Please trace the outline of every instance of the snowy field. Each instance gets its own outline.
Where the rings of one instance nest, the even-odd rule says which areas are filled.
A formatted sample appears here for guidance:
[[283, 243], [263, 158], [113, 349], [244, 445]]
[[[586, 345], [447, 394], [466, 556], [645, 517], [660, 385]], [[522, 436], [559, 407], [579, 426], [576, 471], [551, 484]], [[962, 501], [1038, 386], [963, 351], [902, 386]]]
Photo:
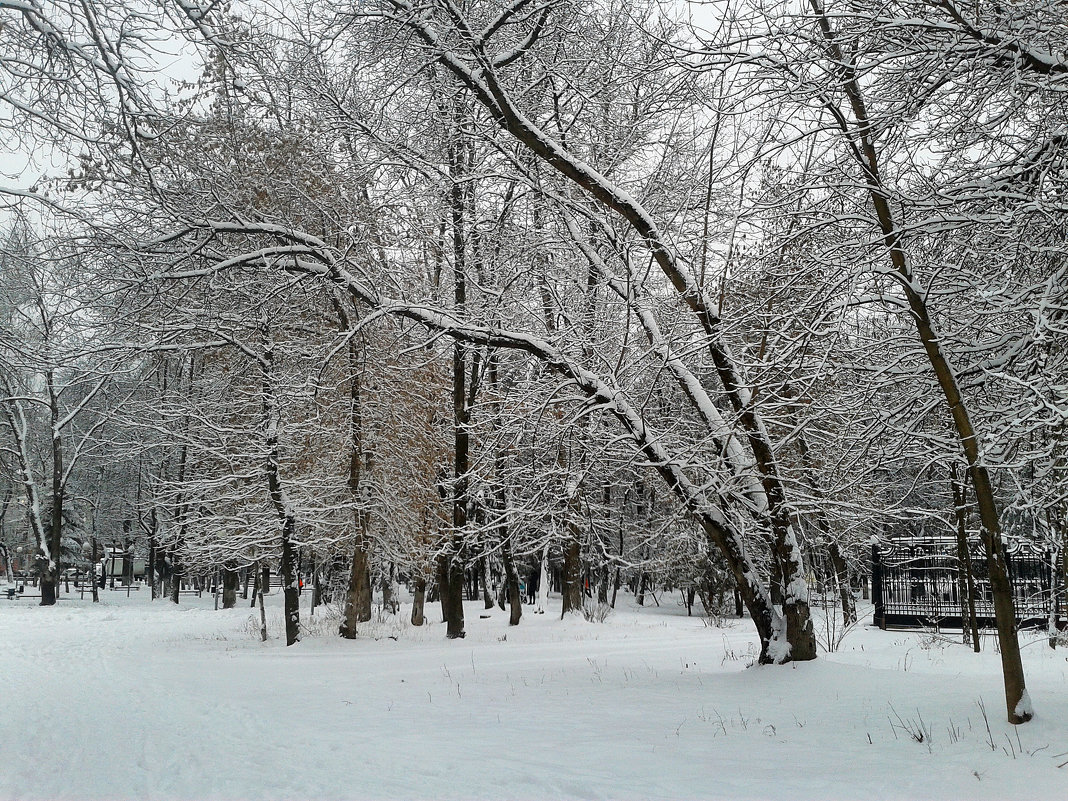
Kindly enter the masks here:
[[1068, 649], [1050, 650], [1043, 640], [1025, 639], [1024, 656], [1037, 719], [1017, 730], [1005, 723], [998, 658], [988, 638], [979, 657], [952, 638], [858, 628], [846, 635], [841, 651], [795, 667], [749, 667], [756, 641], [745, 621], [714, 628], [685, 613], [669, 595], [660, 607], [619, 609], [602, 624], [525, 613], [520, 627], [508, 628], [506, 613], [467, 604], [467, 640], [447, 642], [440, 622], [418, 629], [393, 621], [366, 624], [362, 638], [347, 642], [332, 635], [337, 619], [317, 613], [302, 643], [287, 649], [281, 639], [280, 597], [269, 597], [270, 642], [258, 642], [246, 600], [237, 610], [213, 611], [210, 597], [149, 604], [144, 590], [131, 597], [107, 591], [99, 605], [66, 596], [55, 609], [0, 599], [0, 799], [11, 799], [405, 799], [720, 798], [743, 799], [1068, 799]]

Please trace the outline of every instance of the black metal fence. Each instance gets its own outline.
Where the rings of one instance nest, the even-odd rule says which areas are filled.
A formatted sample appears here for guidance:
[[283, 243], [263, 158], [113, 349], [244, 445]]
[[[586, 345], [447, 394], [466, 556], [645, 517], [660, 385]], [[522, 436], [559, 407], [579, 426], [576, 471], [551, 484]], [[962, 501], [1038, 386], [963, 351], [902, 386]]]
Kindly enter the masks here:
[[[876, 540], [872, 547], [872, 598], [874, 605], [874, 621], [880, 628], [925, 626], [959, 628], [970, 618], [969, 595], [974, 601], [976, 623], [983, 628], [995, 624], [992, 595], [985, 552], [980, 544], [972, 542], [962, 551], [955, 537], [906, 536]], [[1051, 553], [1037, 544], [1024, 540], [1014, 540], [1008, 546], [1008, 562], [1019, 627], [1045, 626], [1055, 599], [1052, 591], [1054, 571]]]

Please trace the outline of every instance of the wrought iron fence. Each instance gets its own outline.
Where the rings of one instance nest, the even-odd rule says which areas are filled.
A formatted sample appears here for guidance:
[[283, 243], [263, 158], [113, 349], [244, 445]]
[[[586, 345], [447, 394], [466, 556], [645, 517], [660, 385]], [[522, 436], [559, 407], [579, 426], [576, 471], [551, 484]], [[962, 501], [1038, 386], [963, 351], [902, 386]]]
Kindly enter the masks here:
[[[985, 627], [994, 626], [994, 610], [985, 551], [979, 543], [969, 542], [967, 549], [962, 551], [955, 537], [911, 536], [877, 539], [872, 545], [872, 594], [875, 624], [882, 628], [927, 626], [960, 628], [969, 617], [969, 596], [973, 598], [977, 625]], [[1008, 546], [1008, 564], [1016, 609], [1018, 627], [1047, 625], [1054, 597], [1052, 590], [1054, 571], [1051, 552], [1039, 545], [1028, 540], [1013, 540]]]

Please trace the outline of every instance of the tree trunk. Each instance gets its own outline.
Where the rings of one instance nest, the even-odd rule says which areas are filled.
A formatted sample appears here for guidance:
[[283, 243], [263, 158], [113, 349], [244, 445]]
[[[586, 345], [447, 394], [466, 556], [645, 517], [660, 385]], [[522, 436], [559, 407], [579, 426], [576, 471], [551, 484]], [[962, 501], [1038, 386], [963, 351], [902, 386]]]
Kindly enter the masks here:
[[857, 616], [855, 600], [852, 593], [852, 587], [849, 580], [848, 566], [836, 541], [828, 540], [826, 548], [828, 558], [832, 568], [837, 590], [839, 595], [843, 616], [844, 625], [848, 627], [857, 622]]
[[381, 582], [382, 600], [382, 608], [383, 612], [395, 615], [398, 611], [399, 605], [394, 596], [393, 589], [393, 565], [391, 564], [387, 569], [383, 569], [383, 573]]
[[223, 609], [231, 609], [236, 607], [237, 599], [237, 593], [240, 582], [240, 575], [238, 571], [230, 567], [223, 567], [223, 582], [222, 601]]
[[156, 560], [157, 560], [156, 535], [156, 527], [155, 523], [156, 515], [154, 507], [152, 513], [153, 525], [153, 529], [149, 536], [149, 552], [147, 568], [148, 578], [150, 585], [150, 600], [156, 600], [159, 596], [159, 591]]
[[353, 640], [357, 635], [357, 623], [369, 621], [371, 617], [371, 597], [368, 580], [369, 571], [368, 562], [368, 554], [359, 541], [354, 549], [350, 567], [348, 587], [345, 597], [344, 611], [339, 631], [340, 636]]
[[64, 502], [64, 454], [61, 427], [61, 410], [59, 404], [59, 396], [55, 387], [55, 372], [50, 369], [45, 372], [46, 386], [48, 391], [51, 429], [52, 475], [51, 480], [52, 500], [48, 542], [49, 559], [41, 571], [41, 606], [53, 605], [57, 602], [59, 577], [62, 571], [61, 554]]
[[580, 614], [583, 608], [582, 566], [581, 553], [581, 545], [576, 528], [572, 523], [570, 534], [564, 544], [564, 555], [561, 620], [567, 613]]
[[181, 587], [184, 573], [184, 569], [179, 560], [176, 549], [171, 551], [170, 588], [170, 599], [172, 603], [179, 604]]
[[536, 603], [535, 614], [543, 614], [547, 605], [547, 598], [549, 587], [548, 562], [549, 558], [549, 545], [543, 547], [538, 573], [538, 577]]
[[519, 576], [514, 564], [514, 560], [509, 543], [506, 543], [502, 553], [505, 573], [505, 585], [507, 601], [510, 609], [509, 625], [514, 626], [519, 624], [522, 614], [522, 600], [519, 587]]
[[[849, 580], [848, 566], [839, 546], [832, 533], [825, 514], [819, 506], [825, 499], [823, 491], [803, 428], [796, 425], [796, 420], [791, 420], [798, 432], [796, 442], [802, 465], [805, 482], [817, 501], [817, 508], [814, 514], [816, 526], [820, 536], [820, 543], [825, 551], [832, 569], [842, 608], [844, 625], [849, 626], [857, 621], [856, 605]], [[794, 396], [792, 387], [786, 386], [783, 391], [792, 401]]]
[[411, 622], [413, 626], [422, 626], [424, 623], [424, 609], [426, 597], [426, 589], [427, 583], [425, 578], [420, 577], [415, 580], [415, 588], [411, 618]]
[[443, 619], [447, 625], [446, 638], [451, 639], [465, 638], [464, 623], [463, 596], [464, 586], [464, 570], [458, 559], [442, 555], [439, 559], [438, 567], [439, 589]]
[[283, 589], [283, 594], [286, 640], [286, 645], [291, 646], [300, 640], [300, 622], [299, 599], [300, 595], [299, 578], [296, 567], [297, 553], [293, 541], [295, 533], [295, 518], [288, 516], [283, 525], [281, 548], [280, 573]]
[[[371, 620], [372, 594], [369, 579], [369, 545], [368, 534], [369, 514], [362, 499], [365, 461], [370, 461], [370, 455], [364, 453], [362, 433], [362, 398], [363, 352], [355, 336], [350, 336], [348, 347], [349, 415], [349, 465], [348, 488], [352, 505], [353, 537], [353, 551], [351, 560], [342, 621], [339, 627], [339, 636], [350, 639], [357, 637], [357, 624]], [[334, 306], [342, 331], [347, 333], [352, 329], [348, 314], [341, 302], [334, 299]]]
[[597, 582], [597, 604], [606, 607], [609, 603], [608, 591], [611, 580], [611, 568], [602, 547], [602, 555], [605, 556], [605, 560], [600, 569], [600, 575]]
[[490, 581], [488, 561], [484, 555], [480, 560], [480, 573], [482, 585], [482, 596], [485, 610], [491, 610], [494, 606], [494, 602], [492, 593], [490, 587]]
[[[491, 71], [467, 66], [467, 61], [462, 57], [441, 62], [491, 111], [496, 122], [528, 148], [537, 158], [551, 166], [606, 208], [620, 215], [643, 241], [654, 261], [699, 322], [705, 334], [706, 345], [720, 380], [745, 432], [761, 474], [761, 483], [768, 502], [768, 519], [775, 542], [772, 555], [784, 577], [786, 592], [784, 603], [785, 635], [790, 647], [788, 654], [779, 649], [777, 661], [815, 659], [816, 653], [815, 636], [809, 612], [803, 565], [795, 535], [790, 525], [783, 485], [768, 432], [755, 407], [738, 365], [723, 341], [719, 316], [707, 303], [700, 287], [693, 285], [684, 267], [647, 210], [605, 176], [574, 156], [544, 130], [525, 116]], [[407, 24], [422, 36], [437, 40], [438, 34], [429, 30], [422, 21], [411, 16]]]
[[[287, 647], [300, 640], [299, 623], [299, 579], [297, 565], [298, 556], [294, 542], [296, 531], [296, 519], [294, 509], [282, 479], [279, 463], [280, 444], [279, 440], [280, 418], [274, 384], [274, 345], [268, 321], [264, 320], [261, 324], [262, 355], [259, 361], [261, 372], [261, 406], [267, 451], [264, 469], [266, 475], [268, 494], [281, 526], [281, 551], [280, 566]], [[261, 593], [269, 586], [269, 576], [265, 576]]]
[[942, 340], [935, 331], [927, 304], [927, 296], [916, 280], [904, 248], [904, 240], [893, 216], [886, 187], [882, 183], [879, 161], [865, 100], [852, 61], [843, 53], [820, 0], [809, 0], [840, 84], [848, 100], [855, 119], [856, 129], [845, 132], [858, 141], [850, 147], [861, 169], [892, 265], [909, 307], [919, 338], [946, 402], [968, 469], [978, 508], [981, 527], [980, 535], [985, 547], [1001, 656], [1008, 723], [1019, 724], [1032, 719], [1033, 712], [1027, 691], [1016, 629], [1016, 616], [1006, 550], [990, 477], [979, 451], [979, 439], [953, 369], [943, 349]]
[[248, 578], [246, 583], [251, 585], [251, 596], [250, 607], [255, 608], [257, 601], [257, 595], [260, 583], [260, 566], [258, 561], [247, 569]]
[[258, 604], [260, 616], [260, 633], [262, 642], [266, 642], [268, 638], [265, 609], [263, 587], [261, 583], [259, 591], [255, 593], [255, 599], [258, 599]]

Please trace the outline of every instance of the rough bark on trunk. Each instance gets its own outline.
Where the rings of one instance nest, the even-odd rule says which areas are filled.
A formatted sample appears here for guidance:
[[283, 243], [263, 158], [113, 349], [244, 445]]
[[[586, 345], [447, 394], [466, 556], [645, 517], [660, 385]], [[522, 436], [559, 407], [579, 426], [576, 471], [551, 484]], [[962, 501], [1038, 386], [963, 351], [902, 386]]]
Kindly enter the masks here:
[[572, 523], [570, 535], [565, 542], [563, 550], [564, 562], [563, 569], [562, 606], [561, 619], [569, 613], [580, 614], [583, 608], [582, 565], [581, 554], [581, 545], [576, 528]]

